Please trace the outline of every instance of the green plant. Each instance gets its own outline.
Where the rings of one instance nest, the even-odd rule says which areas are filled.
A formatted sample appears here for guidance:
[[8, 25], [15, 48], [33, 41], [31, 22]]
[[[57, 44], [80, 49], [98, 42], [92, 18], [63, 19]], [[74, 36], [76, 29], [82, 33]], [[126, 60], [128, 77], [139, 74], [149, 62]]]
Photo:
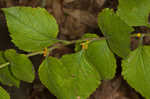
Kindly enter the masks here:
[[[35, 71], [29, 57], [39, 54], [44, 54], [45, 58], [41, 64], [38, 71], [41, 82], [48, 88], [50, 92], [54, 94], [59, 99], [87, 99], [91, 93], [95, 91], [98, 86], [101, 82], [101, 80], [108, 80], [112, 79], [115, 75], [117, 66], [116, 61], [114, 54], [122, 58], [122, 74], [125, 80], [134, 88], [145, 97], [148, 99], [150, 98], [149, 90], [150, 92], [150, 83], [149, 85], [150, 77], [150, 46], [144, 46], [142, 42], [144, 36], [149, 36], [149, 34], [131, 34], [134, 30], [133, 26], [145, 26], [149, 27], [148, 20], [148, 15], [150, 11], [149, 5], [150, 1], [148, 0], [138, 1], [132, 0], [119, 0], [118, 10], [115, 12], [111, 9], [106, 8], [99, 14], [98, 19], [98, 24], [103, 33], [105, 37], [100, 37], [95, 34], [86, 33], [81, 39], [77, 40], [69, 41], [61, 40], [57, 39], [58, 31], [58, 26], [53, 16], [52, 16], [43, 8], [19, 7], [4, 8], [2, 9], [6, 17], [8, 27], [12, 41], [18, 48], [25, 51], [30, 53], [26, 55], [17, 53], [14, 49], [9, 49], [3, 52], [2, 50], [0, 53], [0, 82], [5, 85], [19, 87], [21, 80], [31, 83], [34, 79], [35, 75], [34, 76]], [[66, 45], [75, 44], [75, 53], [62, 56], [60, 59], [48, 55], [53, 49], [60, 48], [56, 43], [61, 43], [66, 46]], [[140, 39], [139, 47], [133, 51], [130, 50], [130, 37], [139, 37]], [[9, 95], [5, 90], [0, 87], [0, 99], [10, 99]]]

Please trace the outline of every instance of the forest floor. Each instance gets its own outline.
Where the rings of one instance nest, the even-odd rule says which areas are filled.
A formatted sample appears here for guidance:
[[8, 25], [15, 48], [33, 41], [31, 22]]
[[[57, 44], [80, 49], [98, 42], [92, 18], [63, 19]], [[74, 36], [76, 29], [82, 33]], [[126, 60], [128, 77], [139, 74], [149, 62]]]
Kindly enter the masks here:
[[[79, 38], [85, 33], [95, 33], [99, 35], [99, 36], [103, 36], [97, 24], [97, 16], [100, 11], [105, 8], [111, 8], [115, 10], [117, 9], [118, 1], [119, 0], [0, 0], [0, 8], [4, 8], [14, 6], [25, 6], [40, 7], [44, 7], [52, 14], [53, 14], [56, 19], [58, 24], [59, 24], [59, 34], [58, 38], [60, 39], [69, 40], [74, 40]], [[103, 81], [100, 87], [93, 93], [89, 99], [144, 99], [133, 89], [124, 81], [121, 75], [121, 66], [120, 58], [117, 58], [117, 63], [118, 67], [117, 71], [116, 76], [113, 80], [109, 81]], [[37, 74], [35, 82], [31, 84], [23, 83], [22, 83], [20, 88], [11, 87], [4, 86], [8, 91], [11, 95], [12, 99], [56, 99], [56, 97], [49, 93], [49, 91], [43, 86], [39, 80], [38, 75]], [[8, 30], [6, 26], [6, 22], [3, 14], [1, 10], [0, 13], [0, 50], [4, 50], [10, 48], [16, 48], [10, 41]], [[64, 54], [73, 52], [73, 46], [68, 46], [70, 47], [63, 47], [60, 49], [54, 50], [52, 54], [54, 56], [59, 57]], [[42, 56], [39, 55], [31, 58], [34, 64], [36, 69], [37, 69], [39, 65], [41, 60], [40, 60]], [[150, 30], [144, 27], [138, 27], [136, 28], [137, 32], [150, 32]], [[131, 47], [133, 49], [137, 47], [138, 41], [134, 38], [132, 38]], [[150, 39], [146, 38], [144, 42], [145, 44], [149, 44], [150, 43]]]

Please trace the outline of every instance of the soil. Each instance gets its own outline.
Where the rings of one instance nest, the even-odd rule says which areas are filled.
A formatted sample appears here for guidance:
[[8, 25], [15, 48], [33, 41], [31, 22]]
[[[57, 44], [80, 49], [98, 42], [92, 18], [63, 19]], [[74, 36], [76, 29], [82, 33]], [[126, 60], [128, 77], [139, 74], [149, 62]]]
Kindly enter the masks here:
[[[99, 36], [103, 36], [97, 24], [97, 16], [100, 11], [105, 8], [111, 8], [115, 10], [117, 9], [118, 1], [119, 0], [0, 0], [0, 8], [2, 8], [14, 6], [23, 6], [42, 7], [46, 8], [48, 12], [52, 14], [56, 19], [60, 29], [58, 38], [61, 39], [68, 40], [72, 40], [80, 38], [82, 35], [88, 32], [98, 34]], [[109, 81], [102, 81], [102, 83], [96, 91], [91, 95], [89, 99], [144, 99], [144, 98], [128, 85], [121, 75], [121, 60], [119, 57], [115, 57], [117, 58], [117, 64], [118, 66], [116, 76], [113, 80]], [[36, 78], [34, 82], [30, 84], [23, 82], [22, 83], [20, 88], [3, 86], [10, 93], [11, 97], [11, 99], [56, 99], [56, 97], [51, 94], [41, 83], [39, 79], [38, 74], [36, 74]], [[11, 41], [11, 38], [9, 37], [9, 33], [7, 28], [5, 19], [4, 15], [1, 10], [0, 13], [0, 50], [5, 50], [11, 48], [13, 48], [21, 52]], [[67, 53], [71, 53], [75, 51], [73, 51], [74, 45], [73, 45], [65, 47], [63, 46], [59, 49], [54, 50], [51, 54], [52, 56], [59, 57]], [[36, 69], [37, 70], [43, 58], [43, 56], [38, 55], [30, 58], [33, 62]], [[131, 38], [131, 49], [135, 49], [137, 47], [138, 43], [138, 39], [136, 38]], [[136, 32], [150, 32], [150, 30], [145, 27], [135, 27]], [[150, 38], [146, 37], [144, 40], [145, 45], [146, 44], [150, 44]]]

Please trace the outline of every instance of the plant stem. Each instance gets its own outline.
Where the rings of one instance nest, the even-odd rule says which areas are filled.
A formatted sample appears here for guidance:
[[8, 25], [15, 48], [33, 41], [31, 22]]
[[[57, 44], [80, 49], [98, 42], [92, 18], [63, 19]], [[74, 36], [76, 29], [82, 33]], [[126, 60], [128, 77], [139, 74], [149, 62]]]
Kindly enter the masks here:
[[[76, 40], [71, 41], [59, 40], [62, 44], [63, 43], [64, 46], [70, 45], [75, 43], [79, 43], [87, 40], [96, 40], [105, 39], [103, 38], [88, 38], [84, 39]], [[28, 57], [34, 56], [37, 55], [42, 54], [45, 52], [43, 51], [39, 51], [37, 52], [33, 52], [26, 55]], [[56, 45], [53, 46], [49, 48], [48, 47], [48, 52], [50, 52], [55, 49], [61, 47], [57, 45], [55, 46]], [[11, 63], [8, 62], [0, 65], [0, 69], [6, 67]]]
[[30, 53], [25, 56], [29, 57], [34, 56], [39, 54], [43, 54], [44, 51], [40, 51], [36, 52]]
[[143, 44], [143, 37], [146, 35], [142, 34], [141, 35], [139, 42], [139, 45], [142, 46]]
[[[63, 40], [59, 40], [59, 42], [63, 44], [65, 46], [77, 43], [79, 43], [89, 40], [93, 41], [94, 40], [101, 40], [106, 38], [102, 37], [100, 38], [88, 38], [76, 40], [69, 41]], [[43, 51], [37, 51], [39, 52], [35, 52], [27, 54], [26, 56], [29, 57], [37, 55], [42, 54], [45, 52]], [[55, 45], [53, 46], [49, 48], [48, 47], [48, 52], [50, 52], [55, 49], [57, 48], [61, 48], [59, 47], [61, 46]], [[143, 41], [143, 37], [146, 36], [150, 36], [150, 33], [145, 33], [147, 34], [142, 34], [142, 36], [140, 38], [140, 43], [141, 45]], [[0, 65], [0, 69], [6, 67], [11, 63], [7, 62], [5, 63]], [[137, 37], [137, 34], [132, 34], [131, 37]]]
[[150, 36], [150, 33], [143, 33], [143, 36]]
[[0, 65], [0, 69], [5, 67], [9, 65], [11, 63], [8, 62]]
[[[146, 36], [150, 36], [150, 33], [140, 33], [144, 36], [142, 37]], [[135, 33], [130, 36], [132, 37], [137, 37], [137, 33]]]

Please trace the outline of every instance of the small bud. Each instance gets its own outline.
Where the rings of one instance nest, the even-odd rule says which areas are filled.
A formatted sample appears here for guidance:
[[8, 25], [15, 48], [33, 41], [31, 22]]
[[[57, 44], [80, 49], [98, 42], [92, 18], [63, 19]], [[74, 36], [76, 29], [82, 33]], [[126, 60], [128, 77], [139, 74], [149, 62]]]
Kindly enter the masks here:
[[46, 56], [48, 51], [47, 47], [46, 49], [45, 47], [44, 50], [43, 56]]
[[141, 37], [141, 33], [138, 33], [137, 36], [138, 37], [140, 38]]
[[86, 49], [86, 44], [84, 43], [80, 44], [82, 45], [82, 49]]
[[84, 50], [88, 49], [88, 46], [89, 40], [85, 40], [87, 41], [81, 44], [82, 45], [82, 49], [86, 49]]
[[89, 42], [89, 40], [86, 40], [86, 44], [90, 43]]

